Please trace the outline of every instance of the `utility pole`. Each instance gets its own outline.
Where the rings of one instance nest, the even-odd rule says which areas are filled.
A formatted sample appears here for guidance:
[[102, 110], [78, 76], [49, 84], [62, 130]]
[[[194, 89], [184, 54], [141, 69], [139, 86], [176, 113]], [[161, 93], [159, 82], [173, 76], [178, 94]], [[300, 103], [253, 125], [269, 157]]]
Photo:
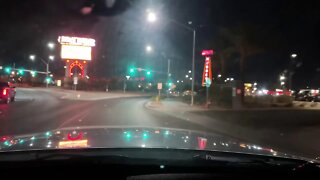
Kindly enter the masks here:
[[195, 81], [194, 83], [195, 79], [195, 47], [196, 35], [196, 31], [197, 30], [193, 29], [193, 47], [192, 62], [192, 76], [191, 91], [191, 106], [195, 105], [194, 104], [194, 89]]

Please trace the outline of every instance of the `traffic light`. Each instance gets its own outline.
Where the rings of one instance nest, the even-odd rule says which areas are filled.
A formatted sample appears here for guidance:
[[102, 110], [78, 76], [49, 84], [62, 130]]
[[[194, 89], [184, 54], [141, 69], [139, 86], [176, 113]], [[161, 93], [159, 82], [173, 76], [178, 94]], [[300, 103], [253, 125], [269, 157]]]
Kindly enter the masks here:
[[151, 75], [151, 71], [147, 71], [147, 76], [150, 76]]
[[46, 77], [45, 81], [47, 81], [45, 82], [49, 84], [51, 82], [51, 78], [50, 77]]
[[34, 77], [36, 76], [36, 72], [34, 71], [30, 71], [31, 76]]
[[130, 73], [134, 73], [134, 68], [130, 68]]
[[20, 75], [24, 75], [24, 70], [23, 69], [19, 69], [18, 72]]
[[5, 71], [8, 75], [9, 73], [10, 75], [11, 69], [10, 67], [6, 67], [5, 70]]

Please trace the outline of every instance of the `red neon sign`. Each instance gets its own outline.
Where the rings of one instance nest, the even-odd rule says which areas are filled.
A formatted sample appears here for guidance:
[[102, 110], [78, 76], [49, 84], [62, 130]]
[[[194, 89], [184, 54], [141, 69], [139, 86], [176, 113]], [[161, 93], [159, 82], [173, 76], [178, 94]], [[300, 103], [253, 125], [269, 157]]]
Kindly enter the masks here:
[[201, 54], [203, 55], [201, 56], [211, 56], [215, 53], [214, 52], [213, 50], [203, 50]]
[[212, 64], [211, 59], [210, 57], [206, 57], [204, 65], [204, 67], [202, 81], [202, 85], [205, 86], [206, 86], [206, 83], [210, 81], [211, 84], [212, 78], [212, 66], [211, 68]]

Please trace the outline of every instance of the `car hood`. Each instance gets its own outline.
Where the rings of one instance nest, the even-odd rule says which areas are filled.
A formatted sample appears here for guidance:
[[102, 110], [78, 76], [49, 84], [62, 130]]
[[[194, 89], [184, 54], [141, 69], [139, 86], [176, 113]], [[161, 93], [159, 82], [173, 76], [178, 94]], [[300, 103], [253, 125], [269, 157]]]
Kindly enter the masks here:
[[217, 134], [207, 133], [196, 131], [180, 129], [164, 128], [136, 127], [107, 127], [101, 126], [95, 127], [89, 126], [91, 127], [75, 127], [59, 129], [40, 133], [16, 136], [2, 136], [0, 139], [0, 151], [18, 151], [51, 149], [90, 148], [157, 148], [180, 149], [205, 150], [229, 152], [233, 152], [264, 155], [284, 157], [300, 159], [300, 158], [283, 153], [278, 152], [271, 148], [244, 142]]

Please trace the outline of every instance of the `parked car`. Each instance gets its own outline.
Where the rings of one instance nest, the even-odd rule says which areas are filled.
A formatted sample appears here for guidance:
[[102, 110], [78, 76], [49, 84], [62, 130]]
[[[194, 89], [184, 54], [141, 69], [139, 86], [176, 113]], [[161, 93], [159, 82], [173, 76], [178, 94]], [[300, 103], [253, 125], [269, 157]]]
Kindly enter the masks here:
[[297, 101], [312, 101], [314, 98], [311, 93], [311, 89], [303, 89], [305, 90], [301, 90], [296, 94], [295, 99]]
[[15, 90], [15, 86], [12, 85], [14, 84], [7, 82], [0, 82], [0, 97], [1, 101], [2, 101], [8, 104], [11, 102], [13, 102], [15, 99], [16, 92]]

